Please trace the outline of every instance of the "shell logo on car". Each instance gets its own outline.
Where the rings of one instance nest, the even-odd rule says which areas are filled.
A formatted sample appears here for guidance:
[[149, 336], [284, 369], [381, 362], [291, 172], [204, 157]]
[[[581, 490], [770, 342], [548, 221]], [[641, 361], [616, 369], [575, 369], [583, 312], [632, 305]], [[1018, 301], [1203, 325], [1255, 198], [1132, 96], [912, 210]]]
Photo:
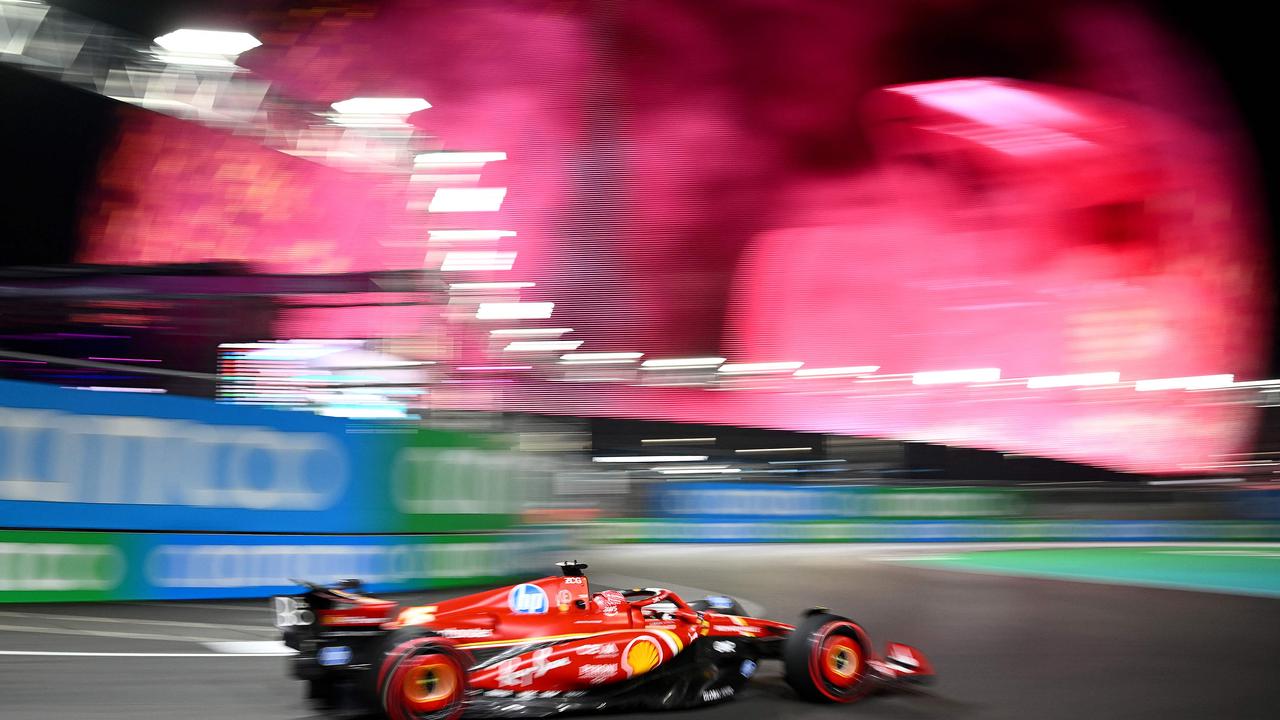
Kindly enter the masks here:
[[661, 660], [661, 651], [656, 642], [647, 637], [640, 637], [633, 640], [625, 647], [621, 662], [621, 666], [629, 678], [646, 673], [658, 665]]

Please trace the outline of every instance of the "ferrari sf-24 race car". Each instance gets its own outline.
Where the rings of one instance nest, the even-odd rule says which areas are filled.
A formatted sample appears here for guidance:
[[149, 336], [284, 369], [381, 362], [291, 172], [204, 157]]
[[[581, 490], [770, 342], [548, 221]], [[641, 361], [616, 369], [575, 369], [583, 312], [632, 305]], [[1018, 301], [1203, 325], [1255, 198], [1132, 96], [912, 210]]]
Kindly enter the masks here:
[[325, 706], [385, 713], [394, 720], [445, 720], [461, 716], [536, 717], [571, 712], [686, 708], [734, 698], [764, 660], [782, 660], [786, 681], [803, 700], [846, 704], [877, 690], [932, 679], [933, 668], [921, 652], [907, 645], [889, 642], [883, 655], [876, 654], [865, 631], [855, 622], [820, 609], [809, 610], [796, 626], [745, 615], [738, 601], [716, 595], [688, 603], [671, 590], [656, 588], [591, 592], [583, 563], [559, 562], [562, 574], [421, 606], [401, 608], [397, 603], [368, 596], [354, 580], [327, 587], [308, 583], [305, 595], [273, 598], [276, 620], [287, 646], [298, 652], [292, 658], [293, 674], [308, 683], [308, 696]]

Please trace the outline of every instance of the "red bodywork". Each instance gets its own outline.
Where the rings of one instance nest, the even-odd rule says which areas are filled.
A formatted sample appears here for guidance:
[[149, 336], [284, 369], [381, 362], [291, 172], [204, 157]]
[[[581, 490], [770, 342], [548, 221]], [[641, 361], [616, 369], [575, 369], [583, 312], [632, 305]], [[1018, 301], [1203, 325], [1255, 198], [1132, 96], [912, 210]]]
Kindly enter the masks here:
[[592, 595], [586, 576], [551, 577], [443, 601], [438, 604], [405, 608], [390, 627], [422, 626], [450, 640], [457, 648], [473, 652], [554, 642], [473, 670], [468, 680], [471, 687], [482, 690], [546, 691], [572, 691], [620, 681], [645, 674], [675, 657], [699, 637], [760, 638], [787, 636], [794, 626], [762, 619], [693, 610], [680, 597], [666, 590], [652, 590], [652, 596], [628, 603], [621, 592], [610, 590]]
[[359, 701], [375, 703], [394, 720], [452, 719], [463, 713], [496, 717], [536, 717], [603, 710], [680, 709], [734, 698], [764, 660], [782, 661], [784, 679], [803, 700], [843, 703], [904, 683], [929, 682], [934, 670], [922, 653], [911, 646], [889, 643], [883, 655], [876, 654], [862, 626], [821, 609], [809, 610], [797, 626], [739, 614], [741, 606], [729, 598], [711, 596], [688, 603], [670, 590], [659, 588], [592, 592], [581, 562], [559, 562], [564, 574], [404, 609], [396, 603], [345, 590], [359, 587], [359, 581], [346, 581], [337, 589], [306, 583], [312, 591], [303, 596], [273, 599], [286, 646], [298, 651], [293, 666], [295, 676], [309, 681], [312, 697], [332, 697], [343, 688], [358, 688]]

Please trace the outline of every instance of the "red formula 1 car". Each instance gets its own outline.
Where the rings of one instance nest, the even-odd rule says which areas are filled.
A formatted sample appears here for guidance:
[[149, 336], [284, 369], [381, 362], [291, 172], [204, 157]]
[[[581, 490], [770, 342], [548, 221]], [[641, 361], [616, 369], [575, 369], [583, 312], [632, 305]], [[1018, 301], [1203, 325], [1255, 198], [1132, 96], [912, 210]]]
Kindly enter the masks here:
[[333, 707], [383, 711], [395, 720], [444, 720], [460, 716], [533, 717], [580, 711], [684, 708], [733, 699], [764, 659], [782, 660], [787, 682], [802, 699], [844, 704], [897, 684], [932, 679], [932, 666], [916, 648], [889, 642], [884, 656], [876, 655], [864, 630], [854, 622], [818, 609], [810, 610], [796, 626], [744, 615], [737, 601], [715, 596], [690, 602], [663, 588], [591, 591], [581, 562], [562, 562], [563, 574], [421, 606], [405, 607], [362, 594], [353, 580], [334, 588], [311, 585], [306, 595], [274, 598], [277, 620], [288, 646], [298, 651], [293, 660], [294, 675], [307, 681], [310, 696]]

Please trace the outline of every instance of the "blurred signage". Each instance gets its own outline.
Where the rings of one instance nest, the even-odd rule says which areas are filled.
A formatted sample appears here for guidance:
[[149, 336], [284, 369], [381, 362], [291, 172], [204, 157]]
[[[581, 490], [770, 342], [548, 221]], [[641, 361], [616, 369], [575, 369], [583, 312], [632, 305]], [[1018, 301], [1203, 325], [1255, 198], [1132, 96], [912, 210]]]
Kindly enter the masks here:
[[1066, 542], [1273, 541], [1280, 539], [1280, 523], [1232, 521], [980, 519], [851, 521], [736, 520], [689, 522], [676, 519], [619, 519], [591, 523], [582, 528], [581, 537], [586, 541], [604, 543], [704, 542], [708, 543], [779, 542], [973, 542], [1062, 541]]
[[488, 437], [471, 433], [363, 425], [306, 413], [227, 405], [195, 399], [85, 392], [24, 383], [0, 382], [0, 527], [237, 532], [425, 532], [494, 530], [510, 527], [523, 509], [550, 490], [554, 471], [529, 464]]
[[253, 597], [298, 591], [288, 578], [299, 578], [327, 584], [351, 577], [363, 579], [372, 592], [391, 592], [504, 581], [550, 561], [549, 554], [563, 543], [561, 534], [541, 531], [456, 535], [382, 535], [332, 536], [33, 531], [0, 530], [0, 602], [22, 602]]
[[825, 519], [856, 518], [933, 518], [1014, 516], [1022, 511], [1020, 496], [1011, 491], [980, 488], [884, 488], [869, 486], [820, 486], [785, 484], [691, 483], [659, 486], [652, 497], [656, 514], [663, 517]]

